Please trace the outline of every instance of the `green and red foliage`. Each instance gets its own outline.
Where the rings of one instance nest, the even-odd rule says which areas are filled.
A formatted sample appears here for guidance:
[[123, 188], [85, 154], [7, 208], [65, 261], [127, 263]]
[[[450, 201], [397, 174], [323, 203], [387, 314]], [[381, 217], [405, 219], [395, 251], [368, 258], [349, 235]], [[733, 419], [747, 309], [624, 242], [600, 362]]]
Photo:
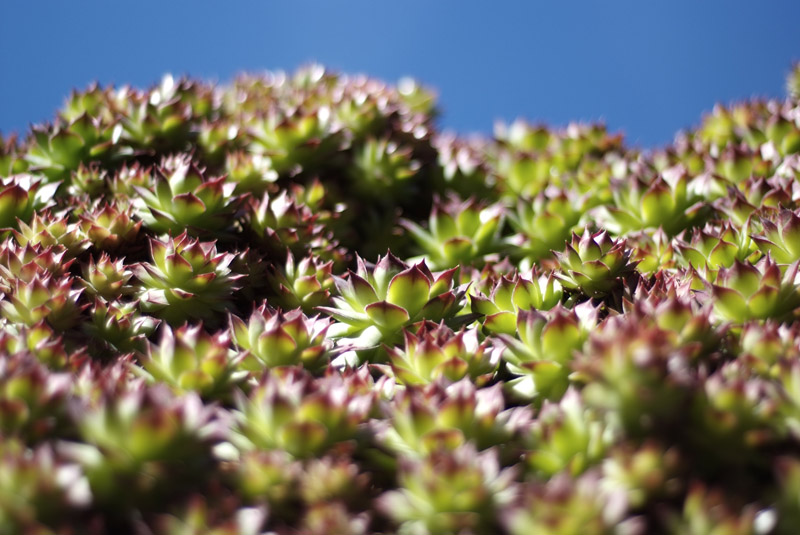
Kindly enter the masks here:
[[491, 139], [464, 139], [437, 130], [435, 100], [428, 90], [407, 80], [396, 86], [310, 67], [292, 75], [243, 76], [227, 87], [167, 78], [149, 90], [92, 87], [72, 94], [52, 123], [34, 126], [23, 138], [0, 139], [0, 529], [3, 534], [427, 535], [710, 534], [794, 535], [800, 514], [800, 67], [787, 80], [787, 99], [719, 106], [667, 148], [636, 151], [602, 125], [534, 126], [521, 121], [499, 126]]

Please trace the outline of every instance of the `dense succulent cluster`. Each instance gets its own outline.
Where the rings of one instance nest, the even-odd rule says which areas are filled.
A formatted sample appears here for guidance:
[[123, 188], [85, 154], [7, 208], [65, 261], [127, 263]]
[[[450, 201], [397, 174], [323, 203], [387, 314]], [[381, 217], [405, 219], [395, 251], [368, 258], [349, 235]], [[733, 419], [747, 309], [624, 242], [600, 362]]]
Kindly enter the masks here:
[[492, 139], [463, 139], [437, 131], [432, 93], [407, 79], [393, 87], [372, 79], [339, 75], [314, 66], [290, 75], [243, 76], [224, 88], [169, 76], [152, 89], [91, 87], [71, 95], [53, 123], [36, 126], [23, 138], [0, 139], [0, 533], [27, 534], [482, 535], [656, 534], [793, 535], [800, 520], [800, 72], [796, 66], [787, 83], [788, 99], [718, 106], [693, 130], [679, 134], [667, 148], [645, 152], [627, 148], [622, 137], [594, 124], [552, 129], [520, 122], [498, 126]]

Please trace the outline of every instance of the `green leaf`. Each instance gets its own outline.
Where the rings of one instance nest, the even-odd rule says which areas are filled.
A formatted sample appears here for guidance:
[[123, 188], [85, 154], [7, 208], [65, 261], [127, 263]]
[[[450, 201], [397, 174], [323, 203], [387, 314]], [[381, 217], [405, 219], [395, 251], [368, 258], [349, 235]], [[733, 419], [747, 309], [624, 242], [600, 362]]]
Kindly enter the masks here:
[[387, 295], [387, 302], [404, 308], [408, 313], [411, 318], [415, 317], [429, 299], [429, 294], [431, 286], [431, 282], [417, 266], [414, 266], [396, 275], [389, 284]]

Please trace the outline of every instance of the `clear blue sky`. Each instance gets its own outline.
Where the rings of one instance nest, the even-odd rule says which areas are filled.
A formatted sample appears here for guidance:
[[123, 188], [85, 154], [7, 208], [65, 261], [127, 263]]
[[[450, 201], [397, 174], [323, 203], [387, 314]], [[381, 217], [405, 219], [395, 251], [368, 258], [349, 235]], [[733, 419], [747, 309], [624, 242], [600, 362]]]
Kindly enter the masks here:
[[294, 69], [313, 60], [342, 71], [362, 73], [392, 81], [409, 74], [438, 90], [443, 125], [460, 133], [491, 132], [495, 119], [513, 120], [517, 116], [558, 125], [574, 120], [604, 119], [611, 129], [624, 131], [630, 143], [645, 147], [668, 143], [679, 128], [693, 126], [717, 101], [728, 102], [755, 96], [783, 97], [783, 81], [792, 61], [800, 60], [800, 0], [750, 2], [737, 0], [505, 1], [484, 2], [439, 0], [295, 0], [277, 1], [139, 0], [135, 1], [1, 0], [0, 5], [0, 132], [24, 131], [30, 123], [49, 119], [73, 87], [83, 88], [91, 81], [149, 86], [167, 72], [225, 81], [243, 70]]

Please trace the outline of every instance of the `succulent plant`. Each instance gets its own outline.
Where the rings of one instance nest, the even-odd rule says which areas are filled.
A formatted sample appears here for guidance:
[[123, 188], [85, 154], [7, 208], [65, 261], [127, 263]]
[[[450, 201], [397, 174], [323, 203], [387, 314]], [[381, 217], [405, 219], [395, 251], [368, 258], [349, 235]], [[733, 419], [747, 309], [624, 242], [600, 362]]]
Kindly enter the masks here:
[[590, 232], [587, 228], [580, 237], [573, 232], [571, 242], [566, 244], [565, 252], [555, 252], [562, 271], [554, 272], [554, 276], [560, 281], [563, 287], [582, 291], [590, 297], [605, 297], [620, 287], [623, 278], [635, 272], [635, 263], [630, 261], [631, 253], [624, 240], [613, 240], [606, 231]]
[[378, 507], [391, 517], [399, 526], [399, 533], [442, 534], [454, 535], [462, 533], [488, 533], [498, 529], [499, 509], [512, 499], [514, 471], [510, 469], [501, 470], [495, 452], [491, 450], [479, 453], [469, 446], [465, 445], [453, 451], [435, 451], [420, 459], [403, 459], [398, 474], [400, 489], [386, 493], [380, 497]]
[[360, 425], [365, 423], [372, 409], [375, 394], [366, 367], [341, 374], [334, 372], [327, 374], [323, 379], [313, 382], [308, 374], [298, 367], [287, 367], [282, 369], [265, 371], [257, 386], [253, 389], [248, 397], [239, 396], [235, 416], [237, 423], [233, 440], [241, 450], [283, 450], [297, 458], [304, 458], [320, 454], [335, 444], [354, 439]]
[[501, 205], [484, 206], [474, 200], [462, 201], [452, 197], [448, 202], [435, 202], [429, 218], [427, 231], [411, 220], [403, 220], [402, 225], [412, 236], [423, 253], [423, 257], [432, 269], [448, 269], [463, 264], [481, 263], [486, 255], [498, 252], [503, 247], [498, 236], [505, 216]]
[[614, 528], [626, 529], [630, 533], [637, 533], [636, 522], [621, 522], [625, 519], [626, 508], [624, 502], [620, 502], [612, 493], [604, 491], [601, 486], [602, 482], [596, 473], [588, 473], [572, 479], [568, 474], [562, 473], [543, 483], [535, 483], [524, 486], [513, 507], [509, 507], [501, 517], [506, 530], [512, 535], [557, 533], [567, 535], [606, 535], [614, 532]]
[[800, 261], [794, 263], [787, 268], [785, 273], [781, 274], [780, 268], [767, 256], [754, 265], [737, 261], [730, 269], [721, 269], [711, 289], [714, 300], [714, 311], [721, 319], [739, 323], [752, 319], [775, 319], [780, 320], [791, 316], [800, 305], [800, 296], [795, 278]]
[[304, 315], [301, 310], [297, 309], [284, 313], [267, 309], [266, 304], [262, 304], [251, 315], [247, 323], [235, 315], [230, 315], [231, 331], [235, 344], [244, 352], [240, 367], [252, 371], [259, 371], [265, 368], [300, 365], [312, 370], [320, 369], [327, 363], [330, 346], [325, 337], [326, 332], [330, 325], [330, 321], [314, 317], [310, 318]]
[[55, 452], [50, 444], [46, 444], [31, 450], [22, 442], [13, 438], [5, 438], [0, 445], [0, 500], [4, 504], [0, 511], [0, 527], [5, 532], [11, 534], [36, 533], [53, 533], [52, 527], [78, 521], [79, 517], [90, 505], [93, 497], [86, 480], [79, 466], [69, 462]]
[[582, 319], [573, 311], [568, 311], [561, 306], [546, 316], [535, 311], [523, 311], [518, 314], [515, 331], [516, 337], [505, 334], [499, 335], [504, 347], [502, 358], [509, 373], [517, 378], [508, 381], [505, 386], [516, 395], [526, 399], [530, 399], [542, 397], [557, 400], [562, 396], [568, 387], [574, 353], [581, 350], [591, 329], [597, 324], [596, 310], [587, 310]]
[[9, 176], [5, 178], [0, 178], [0, 228], [9, 228], [17, 226], [17, 221], [28, 222], [34, 216], [36, 211], [41, 210], [51, 204], [57, 188], [59, 184], [46, 184], [42, 179], [30, 174], [19, 174]]
[[754, 235], [752, 239], [762, 252], [771, 256], [774, 261], [780, 264], [790, 264], [800, 259], [800, 215], [790, 210], [783, 209], [778, 212], [776, 220], [761, 219], [761, 224], [763, 228], [763, 235]]
[[284, 309], [302, 308], [306, 312], [311, 312], [317, 307], [329, 304], [331, 295], [330, 290], [334, 289], [333, 268], [333, 261], [324, 261], [318, 256], [310, 255], [302, 258], [297, 262], [293, 254], [288, 251], [284, 265], [273, 264], [273, 270], [265, 276], [276, 295], [270, 299], [271, 303]]
[[401, 328], [420, 320], [438, 321], [454, 316], [461, 308], [460, 302], [465, 292], [462, 288], [453, 288], [455, 269], [448, 270], [435, 275], [429, 270], [424, 262], [409, 266], [389, 253], [380, 258], [371, 271], [359, 257], [357, 272], [348, 271], [347, 278], [333, 277], [340, 296], [332, 297], [334, 307], [318, 307], [337, 321], [339, 329], [329, 329], [329, 336], [337, 338], [358, 336], [354, 341], [357, 347], [368, 347], [397, 339]]
[[487, 297], [479, 293], [470, 295], [471, 308], [474, 313], [484, 316], [482, 323], [484, 329], [494, 334], [500, 333], [513, 335], [517, 330], [517, 321], [522, 312], [532, 310], [549, 310], [559, 304], [563, 295], [561, 284], [551, 275], [538, 274], [535, 270], [530, 273], [530, 279], [526, 278], [522, 275], [516, 275], [512, 278], [501, 276]]
[[159, 346], [148, 342], [146, 352], [138, 356], [142, 367], [156, 382], [168, 384], [181, 392], [196, 392], [205, 397], [212, 398], [223, 396], [226, 391], [230, 391], [237, 380], [241, 380], [241, 374], [236, 373], [237, 359], [230, 357], [230, 336], [226, 331], [210, 334], [203, 331], [202, 324], [191, 326], [186, 325], [173, 331], [167, 324], [162, 327]]
[[91, 245], [84, 236], [76, 223], [70, 223], [66, 213], [55, 213], [49, 210], [45, 210], [34, 214], [29, 225], [19, 219], [17, 229], [12, 230], [13, 235], [18, 244], [25, 246], [29, 244], [39, 244], [43, 246], [60, 246], [65, 247], [70, 257], [78, 256]]
[[140, 351], [144, 349], [145, 338], [153, 332], [160, 322], [157, 318], [140, 313], [136, 304], [119, 301], [108, 302], [98, 297], [90, 308], [91, 322], [84, 325], [84, 330], [91, 335], [93, 342], [101, 341], [107, 346], [99, 348], [99, 352], [106, 353], [109, 345], [112, 350], [122, 353], [128, 353], [136, 350]]
[[558, 402], [545, 401], [536, 419], [530, 423], [530, 429], [524, 435], [524, 441], [528, 452], [525, 457], [526, 465], [535, 473], [550, 477], [560, 473], [566, 473], [574, 477], [579, 475], [603, 460], [608, 450], [617, 439], [618, 433], [610, 423], [604, 420], [603, 415], [592, 409], [585, 406], [577, 390], [570, 388]]
[[561, 250], [569, 239], [573, 230], [586, 210], [586, 197], [575, 198], [574, 191], [554, 188], [540, 192], [531, 200], [521, 199], [517, 202], [516, 209], [508, 211], [508, 220], [518, 235], [511, 238], [516, 250], [515, 254], [524, 256], [525, 261], [532, 262], [551, 257], [553, 250]]
[[16, 277], [10, 284], [4, 300], [0, 302], [0, 314], [9, 321], [31, 327], [43, 320], [47, 321], [50, 326], [57, 330], [65, 330], [79, 321], [79, 312], [87, 306], [79, 303], [79, 298], [83, 290], [74, 288], [74, 279], [68, 275], [57, 278], [46, 275], [35, 275], [28, 281]]
[[502, 444], [511, 437], [526, 415], [523, 410], [505, 409], [500, 385], [478, 389], [466, 378], [445, 387], [436, 383], [422, 387], [409, 387], [396, 393], [395, 397], [385, 407], [390, 425], [381, 430], [381, 441], [389, 448], [405, 456], [419, 456], [442, 449], [453, 449], [470, 442], [481, 450]]
[[96, 262], [91, 257], [88, 263], [83, 266], [83, 278], [79, 280], [85, 287], [88, 294], [108, 300], [113, 300], [133, 293], [134, 287], [129, 282], [133, 274], [125, 265], [122, 259], [114, 261], [104, 252]]
[[211, 320], [215, 312], [224, 311], [231, 294], [236, 288], [236, 280], [241, 277], [230, 272], [229, 266], [234, 256], [228, 252], [218, 254], [214, 242], [201, 242], [185, 233], [165, 241], [150, 239], [150, 253], [153, 263], [145, 262], [131, 266], [132, 271], [143, 286], [139, 298], [143, 311], [154, 314], [169, 323], [175, 325], [189, 318], [205, 320]]
[[127, 245], [133, 244], [137, 238], [143, 222], [136, 219], [133, 213], [134, 209], [131, 205], [119, 200], [94, 207], [80, 216], [79, 228], [95, 248], [105, 251], [115, 251]]
[[188, 232], [195, 234], [222, 230], [230, 226], [239, 198], [233, 196], [234, 184], [226, 183], [225, 177], [207, 178], [204, 172], [189, 160], [184, 158], [167, 159], [156, 170], [151, 187], [136, 187], [137, 196], [134, 201], [137, 213], [147, 227], [157, 234]]
[[404, 331], [405, 343], [402, 349], [395, 347], [387, 348], [391, 373], [399, 383], [407, 385], [424, 385], [444, 379], [455, 382], [467, 377], [479, 385], [490, 381], [499, 364], [499, 353], [489, 345], [489, 340], [480, 342], [477, 329], [461, 330], [455, 333], [442, 324], [437, 325], [426, 321], [416, 333]]

